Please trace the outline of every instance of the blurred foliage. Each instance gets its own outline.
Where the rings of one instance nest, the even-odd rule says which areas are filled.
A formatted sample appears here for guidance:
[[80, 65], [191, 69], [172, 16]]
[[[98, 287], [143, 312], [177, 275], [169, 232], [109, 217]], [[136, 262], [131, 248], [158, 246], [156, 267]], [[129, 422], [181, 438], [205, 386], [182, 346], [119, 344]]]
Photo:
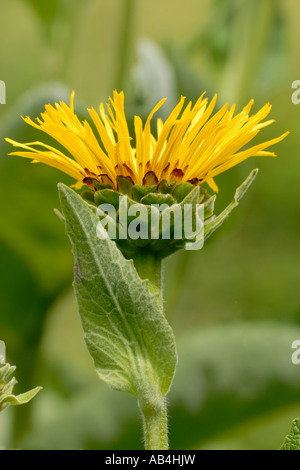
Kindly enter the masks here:
[[45, 389], [30, 405], [1, 413], [0, 440], [6, 447], [74, 449], [78, 448], [119, 449], [143, 448], [140, 435], [141, 424], [134, 398], [107, 389], [98, 381], [85, 348], [73, 294], [70, 290], [73, 260], [63, 225], [52, 210], [58, 205], [56, 182], [72, 183], [69, 178], [55, 170], [7, 155], [9, 148], [2, 139], [6, 136], [23, 141], [40, 140], [40, 134], [24, 124], [19, 115], [37, 116], [48, 102], [68, 100], [72, 89], [76, 89], [76, 108], [82, 117], [86, 106], [97, 106], [100, 100], [106, 100], [116, 86], [125, 88], [127, 111], [131, 121], [135, 112], [144, 116], [161, 97], [169, 96], [162, 113], [163, 119], [182, 94], [195, 101], [205, 89], [209, 97], [218, 92], [218, 105], [236, 102], [239, 109], [254, 97], [257, 108], [269, 100], [273, 105], [272, 115], [278, 122], [264, 131], [264, 138], [268, 139], [289, 129], [292, 135], [276, 148], [280, 158], [250, 160], [218, 177], [217, 213], [232, 200], [234, 190], [254, 167], [260, 167], [259, 175], [231, 219], [209, 240], [202, 251], [179, 253], [168, 259], [165, 266], [166, 310], [179, 344], [179, 370], [169, 396], [171, 448], [242, 449], [279, 449], [294, 417], [300, 415], [300, 368], [291, 364], [291, 343], [300, 337], [299, 259], [300, 253], [299, 164], [298, 151], [300, 136], [298, 127], [300, 108], [291, 103], [291, 83], [300, 77], [298, 20], [300, 5], [292, 0], [197, 0], [133, 1], [103, 0], [50, 0], [46, 2], [31, 0], [0, 1], [0, 77], [7, 85], [7, 105], [0, 105], [0, 248], [1, 252], [0, 289], [0, 339], [6, 341], [8, 360], [17, 364], [22, 387], [28, 389], [38, 383]]

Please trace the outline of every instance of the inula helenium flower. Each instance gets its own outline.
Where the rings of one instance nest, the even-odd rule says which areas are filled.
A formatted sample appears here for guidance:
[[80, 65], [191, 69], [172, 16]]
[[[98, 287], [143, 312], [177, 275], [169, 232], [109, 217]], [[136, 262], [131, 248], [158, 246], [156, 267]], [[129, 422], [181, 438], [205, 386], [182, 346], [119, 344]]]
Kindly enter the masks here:
[[255, 169], [236, 190], [233, 201], [218, 215], [214, 214], [215, 194], [210, 196], [202, 183], [206, 183], [217, 193], [214, 177], [252, 156], [276, 156], [267, 148], [283, 139], [287, 134], [247, 149], [249, 142], [265, 127], [274, 121], [264, 121], [271, 109], [269, 103], [250, 117], [253, 100], [238, 114], [234, 116], [235, 107], [228, 108], [227, 104], [214, 114], [216, 96], [210, 104], [203, 94], [194, 105], [189, 102], [185, 108], [183, 97], [164, 123], [158, 118], [155, 131], [151, 130], [151, 119], [164, 102], [160, 100], [144, 124], [139, 116], [134, 118], [135, 137], [130, 136], [124, 109], [124, 94], [115, 91], [106, 112], [102, 103], [98, 114], [94, 109], [88, 110], [93, 124], [81, 122], [74, 112], [74, 92], [69, 107], [64, 103], [46, 106], [45, 112], [34, 122], [28, 117], [24, 118], [27, 123], [51, 136], [67, 150], [67, 154], [53, 147], [40, 142], [22, 144], [6, 139], [20, 150], [12, 154], [56, 167], [74, 178], [78, 189], [85, 185], [91, 189], [82, 193], [83, 198], [67, 186], [60, 184], [59, 191], [62, 213], [68, 235], [72, 243], [75, 260], [75, 273], [74, 286], [86, 344], [100, 378], [115, 390], [128, 392], [137, 397], [144, 424], [145, 448], [149, 450], [168, 450], [168, 441], [166, 396], [170, 389], [176, 369], [177, 353], [173, 332], [164, 315], [163, 296], [162, 259], [180, 249], [200, 249], [207, 238], [218, 228], [238, 204], [257, 174]]
[[184, 96], [164, 123], [158, 118], [155, 133], [151, 128], [151, 120], [156, 111], [163, 105], [165, 99], [161, 100], [152, 111], [144, 126], [140, 117], [134, 117], [135, 136], [135, 148], [132, 144], [133, 140], [129, 132], [124, 110], [124, 93], [115, 91], [106, 112], [102, 102], [99, 108], [99, 114], [93, 108], [88, 111], [98, 134], [96, 135], [87, 121], [81, 122], [74, 112], [74, 91], [71, 96], [70, 107], [62, 102], [54, 107], [49, 104], [45, 107], [45, 112], [34, 122], [28, 117], [24, 118], [25, 122], [49, 135], [59, 142], [68, 151], [68, 155], [53, 147], [40, 142], [22, 144], [6, 138], [11, 144], [22, 149], [11, 154], [31, 159], [35, 162], [42, 162], [61, 170], [77, 180], [76, 186], [77, 190], [86, 183], [93, 190], [93, 182], [108, 183], [115, 189], [119, 190], [118, 177], [130, 178], [133, 184], [147, 184], [147, 175], [151, 175], [151, 180], [158, 183], [165, 179], [167, 183], [189, 182], [195, 185], [206, 182], [216, 193], [218, 189], [214, 181], [214, 177], [252, 156], [277, 156], [266, 149], [282, 140], [288, 133], [283, 134], [279, 137], [244, 150], [244, 148], [259, 132], [263, 128], [271, 124], [273, 120], [263, 121], [269, 114], [272, 106], [268, 103], [256, 113], [250, 116], [253, 100], [238, 114], [234, 116], [235, 106], [229, 108], [227, 103], [213, 115], [217, 96], [209, 104], [203, 93], [193, 107], [191, 102], [184, 108]]

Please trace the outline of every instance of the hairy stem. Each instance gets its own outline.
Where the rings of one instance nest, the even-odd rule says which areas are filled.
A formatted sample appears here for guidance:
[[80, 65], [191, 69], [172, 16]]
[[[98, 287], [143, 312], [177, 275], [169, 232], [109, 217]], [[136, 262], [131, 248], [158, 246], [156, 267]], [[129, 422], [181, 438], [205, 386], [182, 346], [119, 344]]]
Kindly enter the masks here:
[[[153, 397], [142, 398], [144, 399], [139, 404], [143, 419], [144, 427], [145, 450], [168, 450], [167, 410], [165, 397], [159, 404]], [[163, 311], [162, 274], [162, 259], [153, 253], [141, 250], [134, 258], [134, 263], [139, 275], [143, 279], [148, 279], [150, 290], [154, 293], [158, 295], [161, 308]]]
[[149, 407], [145, 406], [140, 408], [142, 413], [144, 424], [144, 428], [145, 450], [169, 450], [168, 441], [167, 418], [167, 412], [166, 401], [164, 398], [162, 405], [159, 407]]
[[162, 274], [162, 261], [160, 257], [151, 252], [140, 250], [134, 257], [134, 263], [137, 271], [139, 275], [142, 279], [148, 279], [149, 281], [150, 290], [154, 293], [158, 294], [161, 307], [163, 309], [162, 301], [163, 297], [162, 289], [163, 291]]

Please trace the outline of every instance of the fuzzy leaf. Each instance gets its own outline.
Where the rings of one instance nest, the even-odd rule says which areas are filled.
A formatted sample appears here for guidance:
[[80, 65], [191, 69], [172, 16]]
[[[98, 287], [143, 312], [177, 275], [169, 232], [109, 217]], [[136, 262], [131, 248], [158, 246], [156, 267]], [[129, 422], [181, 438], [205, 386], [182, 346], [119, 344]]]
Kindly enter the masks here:
[[113, 241], [106, 237], [98, 238], [97, 233], [98, 218], [88, 205], [71, 189], [64, 185], [59, 185], [62, 210], [66, 220], [67, 232], [72, 243], [75, 260], [75, 278], [74, 285], [87, 347], [94, 361], [97, 372], [101, 379], [113, 388], [131, 393], [141, 400], [147, 396], [160, 400], [169, 390], [173, 377], [177, 360], [176, 349], [172, 331], [160, 309], [158, 297], [150, 292], [147, 280], [143, 281], [138, 275], [132, 260], [127, 260]]
[[291, 430], [289, 434], [286, 438], [283, 445], [282, 444], [281, 450], [300, 450], [300, 418], [293, 420]]
[[34, 389], [24, 393], [17, 396], [13, 395], [13, 389], [17, 382], [13, 375], [16, 369], [14, 366], [10, 366], [10, 364], [3, 364], [2, 358], [4, 357], [0, 356], [0, 411], [10, 405], [16, 405], [14, 406], [22, 405], [27, 403], [34, 398], [37, 393], [41, 390], [41, 387], [37, 387]]

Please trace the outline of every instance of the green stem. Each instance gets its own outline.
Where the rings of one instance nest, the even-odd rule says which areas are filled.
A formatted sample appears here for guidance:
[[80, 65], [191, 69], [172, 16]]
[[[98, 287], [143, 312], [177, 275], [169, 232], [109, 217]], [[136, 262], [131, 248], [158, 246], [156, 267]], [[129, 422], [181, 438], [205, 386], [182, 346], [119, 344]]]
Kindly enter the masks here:
[[144, 424], [145, 450], [169, 450], [168, 441], [167, 418], [167, 410], [165, 398], [161, 407], [155, 408], [145, 406], [141, 408]]
[[[153, 397], [143, 397], [143, 402], [139, 402], [144, 424], [144, 437], [146, 450], [168, 450], [167, 411], [166, 402], [165, 398], [159, 403], [153, 401]], [[160, 257], [151, 252], [140, 250], [134, 257], [134, 263], [140, 278], [149, 280], [149, 286], [151, 291], [158, 295], [161, 308], [163, 312], [162, 265], [162, 261]]]
[[124, 82], [128, 68], [130, 52], [132, 49], [131, 45], [132, 41], [132, 37], [134, 14], [135, 0], [124, 0], [124, 9], [122, 17], [122, 24], [120, 28], [119, 38], [118, 43], [118, 51], [117, 58], [116, 62], [117, 66], [115, 82], [115, 87], [120, 90], [124, 88]]
[[250, 2], [245, 1], [239, 8], [231, 33], [231, 44], [228, 59], [226, 63], [226, 68], [221, 86], [221, 99], [231, 102], [240, 103], [244, 101], [245, 97], [245, 92], [251, 95], [251, 87], [253, 87], [253, 78], [257, 71], [268, 36], [271, 21], [274, 14], [275, 3], [270, 0], [253, 0]]
[[148, 279], [149, 281], [150, 290], [154, 293], [158, 294], [161, 307], [163, 310], [162, 301], [163, 294], [162, 292], [163, 288], [162, 279], [162, 262], [161, 258], [152, 252], [145, 251], [141, 249], [139, 252], [134, 255], [134, 263], [137, 271], [139, 275], [142, 279]]

